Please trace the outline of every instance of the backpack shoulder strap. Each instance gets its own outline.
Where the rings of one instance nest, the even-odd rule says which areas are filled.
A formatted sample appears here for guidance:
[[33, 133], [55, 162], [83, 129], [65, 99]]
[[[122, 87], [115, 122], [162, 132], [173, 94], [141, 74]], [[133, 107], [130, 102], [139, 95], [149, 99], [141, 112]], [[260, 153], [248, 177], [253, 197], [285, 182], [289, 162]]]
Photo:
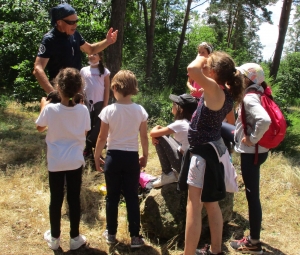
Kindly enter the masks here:
[[246, 119], [246, 115], [244, 103], [242, 100], [241, 107], [241, 119], [244, 131], [244, 134], [247, 135], [247, 126]]

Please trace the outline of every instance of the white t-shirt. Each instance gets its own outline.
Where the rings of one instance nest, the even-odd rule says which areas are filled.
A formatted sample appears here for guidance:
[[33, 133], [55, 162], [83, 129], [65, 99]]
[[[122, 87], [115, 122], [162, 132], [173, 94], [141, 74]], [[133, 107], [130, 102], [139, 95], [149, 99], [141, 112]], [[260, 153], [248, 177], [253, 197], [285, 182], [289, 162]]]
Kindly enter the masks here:
[[109, 125], [109, 129], [107, 143], [107, 150], [139, 151], [138, 141], [138, 136], [140, 128], [141, 123], [147, 121], [148, 115], [144, 108], [140, 105], [134, 103], [130, 104], [123, 104], [115, 103], [105, 107], [99, 115], [101, 121]]
[[167, 127], [171, 129], [175, 132], [173, 135], [174, 139], [180, 143], [181, 145], [182, 146], [178, 148], [179, 152], [181, 148], [184, 151], [189, 147], [188, 136], [189, 121], [185, 119], [181, 119], [183, 120], [177, 120], [174, 122], [168, 125]]
[[78, 104], [73, 107], [67, 107], [59, 103], [56, 104], [50, 103], [43, 109], [35, 123], [39, 126], [48, 126], [48, 129], [46, 137], [47, 149], [47, 155], [48, 171], [55, 172], [69, 170], [74, 170], [85, 164], [83, 156], [83, 150], [85, 146], [85, 139], [86, 141], [85, 131], [90, 131], [90, 116], [87, 107], [81, 104]]
[[90, 66], [86, 66], [81, 69], [80, 73], [84, 80], [85, 86], [84, 90], [88, 101], [91, 100], [93, 101], [93, 104], [104, 100], [104, 92], [105, 88], [104, 83], [104, 79], [107, 75], [111, 75], [109, 70], [105, 68], [104, 71], [104, 75], [103, 73], [100, 77], [99, 74], [99, 70], [97, 66], [97, 68], [93, 68]]

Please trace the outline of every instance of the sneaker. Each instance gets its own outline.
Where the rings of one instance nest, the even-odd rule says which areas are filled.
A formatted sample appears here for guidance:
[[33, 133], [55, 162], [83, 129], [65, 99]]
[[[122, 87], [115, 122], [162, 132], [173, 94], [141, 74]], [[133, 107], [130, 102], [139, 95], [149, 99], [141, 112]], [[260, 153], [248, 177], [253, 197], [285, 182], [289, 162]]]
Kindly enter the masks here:
[[51, 236], [51, 232], [52, 231], [48, 230], [44, 233], [44, 238], [47, 242], [48, 246], [53, 250], [57, 250], [60, 246], [60, 237], [56, 238], [55, 238]]
[[107, 229], [106, 229], [103, 234], [103, 236], [106, 240], [107, 244], [115, 244], [117, 242], [116, 237], [116, 235], [113, 235], [109, 234]]
[[144, 238], [143, 240], [142, 236], [135, 236], [131, 237], [131, 248], [139, 248], [145, 245]]
[[154, 181], [152, 185], [155, 189], [156, 188], [163, 186], [167, 184], [173, 183], [178, 181], [178, 180], [174, 172], [171, 172], [171, 173], [167, 175], [163, 173], [162, 174], [155, 182]]
[[204, 248], [200, 249], [196, 249], [195, 255], [226, 255], [224, 254], [226, 253], [222, 252], [216, 254], [211, 252], [210, 250], [210, 246], [207, 244], [205, 244]]
[[75, 250], [86, 244], [86, 237], [84, 235], [80, 235], [78, 236], [70, 239], [70, 250]]
[[230, 242], [230, 246], [238, 252], [249, 254], [263, 254], [263, 249], [262, 251], [261, 243], [259, 242], [256, 244], [252, 244], [249, 238], [250, 237], [244, 237], [243, 239], [239, 240], [235, 240]]

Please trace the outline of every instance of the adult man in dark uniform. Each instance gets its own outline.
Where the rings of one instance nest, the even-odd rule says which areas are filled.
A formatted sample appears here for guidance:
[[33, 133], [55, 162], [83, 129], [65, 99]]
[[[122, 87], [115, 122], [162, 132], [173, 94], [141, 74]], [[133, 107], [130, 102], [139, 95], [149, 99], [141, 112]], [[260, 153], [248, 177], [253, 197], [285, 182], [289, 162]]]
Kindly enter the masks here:
[[[103, 50], [111, 44], [113, 44], [117, 39], [118, 30], [114, 31], [110, 27], [105, 39], [97, 43], [91, 44], [85, 41], [78, 31], [76, 31], [78, 19], [75, 9], [67, 3], [63, 3], [51, 9], [51, 24], [53, 27], [43, 38], [35, 61], [33, 73], [41, 86], [47, 94], [54, 90], [53, 86], [51, 84], [52, 79], [56, 77], [60, 69], [68, 67], [72, 67], [81, 70], [81, 50], [89, 55], [97, 53]], [[49, 80], [46, 75], [44, 69], [47, 68], [49, 75]]]

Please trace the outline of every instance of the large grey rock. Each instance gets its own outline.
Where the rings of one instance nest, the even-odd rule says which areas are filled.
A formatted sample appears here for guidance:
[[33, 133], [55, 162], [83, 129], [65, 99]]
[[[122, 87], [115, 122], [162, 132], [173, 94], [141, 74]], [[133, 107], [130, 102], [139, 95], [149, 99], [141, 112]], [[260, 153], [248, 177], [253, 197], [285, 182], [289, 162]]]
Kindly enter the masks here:
[[[178, 184], [174, 183], [163, 186], [161, 189], [152, 189], [148, 195], [141, 204], [141, 223], [144, 231], [150, 234], [154, 234], [156, 237], [169, 239], [179, 234], [184, 233], [185, 229], [186, 210], [187, 192], [180, 192], [176, 190]], [[231, 220], [233, 209], [233, 193], [228, 193], [225, 199], [219, 202], [223, 217], [224, 222], [227, 222]], [[207, 214], [205, 209], [203, 209], [202, 214], [204, 228], [208, 225], [207, 220]]]

